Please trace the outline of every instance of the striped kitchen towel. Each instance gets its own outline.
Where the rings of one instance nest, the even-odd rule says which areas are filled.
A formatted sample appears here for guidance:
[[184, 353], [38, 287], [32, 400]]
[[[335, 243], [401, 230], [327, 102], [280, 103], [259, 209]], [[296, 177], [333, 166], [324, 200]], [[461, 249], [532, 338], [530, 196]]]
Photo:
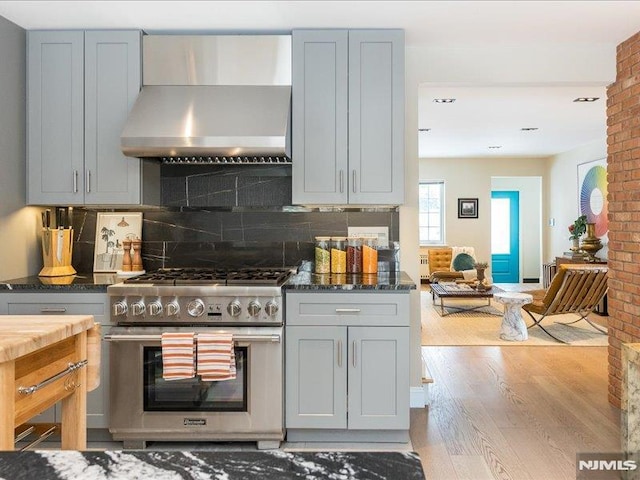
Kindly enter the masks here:
[[234, 346], [233, 338], [232, 334], [221, 333], [215, 334], [199, 333], [197, 340], [197, 374], [200, 375], [203, 381], [218, 381], [236, 379], [236, 370]]
[[164, 332], [161, 339], [163, 370], [163, 380], [173, 380], [193, 378], [195, 376], [194, 361], [195, 345], [193, 332]]

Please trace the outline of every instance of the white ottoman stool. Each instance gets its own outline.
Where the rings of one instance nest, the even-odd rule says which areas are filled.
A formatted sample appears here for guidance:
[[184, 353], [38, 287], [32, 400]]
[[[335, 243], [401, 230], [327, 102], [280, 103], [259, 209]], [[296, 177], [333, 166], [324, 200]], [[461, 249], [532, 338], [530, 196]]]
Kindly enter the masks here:
[[493, 295], [494, 300], [504, 305], [504, 314], [501, 329], [500, 338], [504, 340], [513, 341], [523, 341], [528, 339], [528, 333], [527, 328], [521, 313], [521, 309], [522, 305], [528, 304], [534, 301], [532, 295], [518, 292], [498, 292]]

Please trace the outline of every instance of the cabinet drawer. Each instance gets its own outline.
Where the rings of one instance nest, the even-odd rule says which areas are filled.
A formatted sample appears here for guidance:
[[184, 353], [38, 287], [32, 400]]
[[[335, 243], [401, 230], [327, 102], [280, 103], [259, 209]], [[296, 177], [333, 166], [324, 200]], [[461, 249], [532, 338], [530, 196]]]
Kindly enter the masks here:
[[408, 326], [410, 321], [409, 316], [409, 295], [393, 293], [321, 293], [287, 293], [286, 302], [285, 321], [287, 325], [307, 325], [384, 326]]
[[0, 294], [0, 314], [28, 315], [93, 315], [95, 322], [104, 325], [110, 324], [110, 318], [108, 308], [108, 297], [106, 293], [69, 293], [65, 292], [51, 293], [20, 292], [14, 293]]
[[105, 316], [105, 305], [101, 303], [88, 303], [76, 304], [49, 302], [43, 303], [20, 303], [8, 302], [8, 315], [21, 315], [25, 314], [36, 315], [47, 315], [58, 314], [75, 315], [82, 314], [98, 316]]

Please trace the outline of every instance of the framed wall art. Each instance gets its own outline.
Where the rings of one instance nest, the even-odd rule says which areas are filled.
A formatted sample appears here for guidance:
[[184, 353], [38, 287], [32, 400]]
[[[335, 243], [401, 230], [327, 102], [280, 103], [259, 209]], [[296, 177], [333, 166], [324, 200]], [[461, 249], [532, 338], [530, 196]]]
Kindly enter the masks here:
[[142, 212], [97, 212], [96, 233], [94, 255], [94, 272], [115, 272], [122, 269], [123, 257], [124, 251], [122, 243], [124, 239], [141, 239], [142, 229]]
[[608, 191], [606, 158], [580, 164], [577, 165], [578, 178], [578, 194], [579, 210], [581, 215], [586, 215], [588, 223], [595, 223], [596, 236], [601, 238], [607, 234], [608, 230], [608, 208], [607, 195]]
[[478, 218], [478, 198], [458, 198], [458, 218]]

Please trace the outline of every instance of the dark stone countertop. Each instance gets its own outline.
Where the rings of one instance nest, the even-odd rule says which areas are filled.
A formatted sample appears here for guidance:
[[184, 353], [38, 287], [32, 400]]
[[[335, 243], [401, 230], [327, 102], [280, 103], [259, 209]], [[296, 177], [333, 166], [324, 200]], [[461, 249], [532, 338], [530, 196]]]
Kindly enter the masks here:
[[251, 452], [214, 451], [81, 451], [42, 450], [19, 452], [0, 452], [0, 477], [15, 480], [45, 479], [50, 480], [86, 480], [100, 478], [114, 478], [167, 480], [172, 479], [205, 479], [224, 478], [230, 480], [248, 479], [265, 480], [286, 480], [290, 479], [323, 480], [341, 479], [362, 480], [386, 479], [421, 480], [425, 478], [419, 455], [413, 452], [286, 452], [279, 450]]
[[287, 291], [299, 290], [312, 291], [342, 291], [365, 290], [406, 291], [418, 288], [415, 283], [404, 271], [396, 272], [380, 272], [377, 274], [317, 274], [307, 271], [301, 271], [291, 277], [283, 287]]
[[106, 292], [109, 285], [122, 281], [123, 280], [114, 273], [90, 273], [56, 277], [48, 277], [32, 276], [21, 278], [0, 281], [0, 292], [21, 291], [50, 291], [74, 293], [77, 292], [89, 292], [93, 293]]

